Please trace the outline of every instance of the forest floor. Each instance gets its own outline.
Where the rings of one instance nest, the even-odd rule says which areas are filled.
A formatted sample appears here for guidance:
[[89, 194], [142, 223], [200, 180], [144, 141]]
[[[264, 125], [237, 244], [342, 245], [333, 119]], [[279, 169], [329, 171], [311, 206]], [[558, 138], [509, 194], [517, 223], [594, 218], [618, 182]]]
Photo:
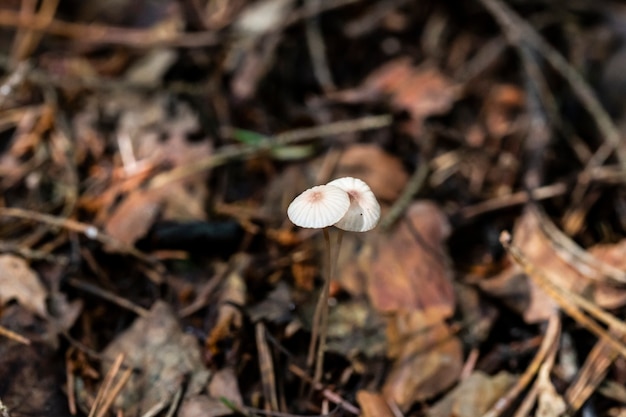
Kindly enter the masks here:
[[[626, 416], [626, 139], [626, 5], [612, 1], [530, 1], [476, 0], [457, 2], [391, 0], [92, 0], [8, 0], [0, 5], [0, 142], [0, 416], [303, 416], [426, 417], [525, 416]], [[337, 226], [322, 230], [297, 227], [286, 216], [290, 202], [306, 189], [342, 177], [356, 177], [368, 184], [381, 205], [381, 219], [373, 231], [345, 232], [339, 252]], [[315, 346], [320, 330], [327, 335], [327, 348], [318, 357]], [[330, 277], [329, 300], [317, 304]], [[318, 314], [328, 305], [327, 333]], [[325, 233], [334, 245], [326, 257]]]

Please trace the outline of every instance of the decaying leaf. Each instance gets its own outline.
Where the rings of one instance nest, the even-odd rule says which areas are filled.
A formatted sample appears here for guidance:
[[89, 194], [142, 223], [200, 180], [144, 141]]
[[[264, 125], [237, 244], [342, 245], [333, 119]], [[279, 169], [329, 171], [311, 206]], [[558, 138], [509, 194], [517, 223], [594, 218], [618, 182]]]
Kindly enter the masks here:
[[212, 376], [208, 387], [208, 391], [211, 398], [220, 399], [226, 399], [229, 403], [239, 407], [243, 407], [243, 400], [238, 386], [237, 377], [233, 368], [228, 367], [215, 372]]
[[328, 338], [328, 350], [341, 353], [350, 359], [359, 353], [368, 357], [380, 356], [384, 354], [386, 346], [386, 341], [384, 331], [384, 321], [372, 310], [370, 305], [364, 301], [356, 301], [343, 302], [334, 307], [331, 311], [329, 319]]
[[401, 318], [397, 318], [394, 324], [388, 327], [389, 349], [394, 355], [394, 362], [383, 388], [383, 393], [405, 411], [415, 402], [431, 398], [449, 388], [457, 381], [462, 369], [463, 351], [460, 339], [453, 334], [446, 323], [441, 323], [428, 328], [413, 327], [404, 323]]
[[337, 93], [334, 97], [342, 101], [355, 102], [374, 99], [380, 96], [388, 96], [391, 103], [397, 109], [407, 111], [412, 117], [411, 133], [419, 135], [424, 120], [431, 116], [445, 114], [450, 110], [460, 95], [459, 87], [436, 67], [426, 65], [415, 67], [409, 58], [400, 58], [386, 63], [369, 75], [360, 87], [355, 90]]
[[219, 346], [219, 342], [226, 338], [231, 337], [233, 332], [241, 327], [243, 318], [241, 309], [239, 307], [245, 306], [247, 287], [243, 275], [246, 270], [250, 265], [251, 259], [250, 255], [242, 253], [232, 257], [230, 264], [231, 272], [226, 276], [221, 293], [217, 302], [218, 314], [215, 324], [205, 342], [206, 347], [212, 355], [218, 354], [220, 350]]
[[154, 192], [143, 190], [138, 190], [129, 194], [120, 204], [108, 219], [105, 226], [105, 232], [109, 235], [114, 237], [121, 242], [127, 245], [133, 245], [136, 241], [147, 233], [157, 216], [160, 206], [160, 199], [158, 194]]
[[400, 312], [421, 315], [420, 322], [426, 327], [431, 324], [438, 323], [451, 316], [454, 310], [455, 300], [452, 284], [452, 272], [443, 243], [451, 230], [446, 217], [434, 203], [422, 201], [410, 206], [405, 216], [389, 235], [381, 235], [371, 245], [369, 250], [362, 251], [361, 267], [367, 278], [367, 292], [375, 309], [384, 314]]
[[379, 146], [364, 144], [362, 145], [355, 145], [348, 147], [339, 159], [335, 177], [345, 177], [347, 176], [356, 177], [366, 182], [379, 200], [388, 201], [395, 201], [404, 189], [408, 180], [408, 176], [399, 158], [393, 156], [382, 150]]
[[249, 315], [252, 322], [256, 322], [260, 320], [265, 320], [269, 322], [282, 323], [289, 321], [295, 307], [292, 298], [289, 287], [285, 282], [280, 281], [274, 290], [270, 292], [266, 299], [257, 304], [252, 306], [247, 309]]
[[[626, 271], [626, 239], [624, 239], [614, 244], [602, 244], [592, 247], [587, 251], [599, 261], [622, 271]], [[594, 300], [600, 305], [608, 309], [615, 309], [626, 305], [626, 289], [622, 286], [618, 286], [607, 283], [595, 283], [593, 295]]]
[[180, 417], [218, 417], [229, 416], [233, 414], [233, 410], [226, 406], [223, 402], [218, 399], [212, 398], [206, 395], [196, 395], [198, 396], [193, 396], [186, 399], [182, 402], [178, 415]]
[[475, 371], [458, 386], [428, 410], [428, 417], [447, 417], [451, 416], [462, 417], [472, 417], [484, 415], [498, 399], [502, 397], [516, 380], [514, 376], [503, 371], [494, 376], [489, 376], [479, 371]]
[[525, 92], [517, 86], [510, 84], [498, 84], [491, 88], [486, 98], [483, 109], [485, 126], [489, 135], [494, 138], [499, 139], [506, 135], [510, 134], [515, 127], [514, 123], [516, 115], [521, 112], [525, 104]]
[[[541, 228], [540, 219], [534, 211], [526, 209], [516, 224], [513, 234], [514, 243], [534, 266], [552, 279], [556, 285], [581, 295], [594, 295], [594, 300], [600, 307], [613, 308], [623, 305], [626, 300], [626, 291], [618, 286], [613, 285], [609, 282], [600, 280], [601, 274], [591, 266], [578, 260], [564, 248], [560, 248], [549, 239]], [[525, 320], [530, 323], [540, 322], [547, 319], [556, 307], [555, 302], [530, 279], [526, 276], [518, 265], [514, 264], [494, 277], [480, 282], [481, 289], [504, 300], [509, 306], [523, 314]], [[590, 253], [610, 267], [624, 268], [623, 244], [597, 246], [589, 250]]]
[[0, 342], [0, 375], [2, 381], [0, 411], [2, 411], [2, 403], [6, 406], [11, 416], [65, 416], [70, 415], [67, 409], [67, 401], [59, 385], [58, 375], [63, 373], [63, 366], [56, 353], [48, 347], [39, 345], [26, 346], [3, 339]]
[[394, 415], [390, 409], [383, 396], [377, 393], [362, 390], [357, 393], [357, 399], [362, 413], [362, 417], [393, 417]]
[[[183, 332], [171, 309], [166, 303], [158, 302], [152, 308], [148, 316], [139, 318], [130, 327], [107, 346], [103, 353], [105, 358], [114, 358], [121, 353], [125, 355], [124, 365], [136, 369], [115, 402], [115, 407], [129, 415], [140, 415], [165, 400], [171, 399], [182, 384], [186, 383], [186, 396], [192, 396], [199, 393], [206, 384], [210, 373], [202, 363], [199, 344], [193, 336]], [[113, 361], [103, 361], [103, 375], [107, 372]]]
[[[169, 102], [167, 97], [159, 96], [149, 101], [140, 96], [132, 94], [124, 99], [114, 93], [101, 99], [105, 108], [105, 114], [120, 117], [116, 132], [117, 143], [125, 172], [132, 174], [141, 169], [142, 165], [163, 166], [173, 169], [186, 166], [210, 155], [212, 151], [212, 145], [208, 140], [190, 141], [186, 136], [197, 133], [199, 126], [197, 117], [183, 101]], [[143, 188], [128, 190], [128, 186], [110, 187], [107, 198], [94, 199], [100, 202], [97, 219], [102, 219], [106, 233], [128, 245], [132, 245], [147, 232], [159, 213], [164, 220], [206, 220], [206, 215], [203, 205], [207, 192], [205, 182], [208, 177], [208, 170], [180, 179], [167, 179], [167, 173], [160, 173], [160, 185], [154, 187], [139, 183]], [[174, 107], [174, 115], [169, 114], [168, 107]], [[120, 199], [115, 207], [109, 207]]]
[[36, 274], [29, 266], [25, 260], [16, 256], [9, 254], [2, 254], [0, 257], [0, 304], [4, 304], [12, 300], [16, 300], [21, 305], [32, 312], [43, 318], [47, 317], [46, 300], [48, 294], [46, 289], [40, 281]]
[[567, 406], [562, 396], [558, 394], [550, 378], [550, 372], [551, 366], [549, 367], [544, 364], [540, 370], [537, 377], [538, 401], [538, 407], [535, 415], [538, 417], [557, 417], [566, 415]]
[[445, 321], [454, 313], [455, 301], [450, 264], [444, 246], [450, 227], [445, 216], [434, 203], [421, 201], [415, 203], [409, 207], [405, 216], [388, 235], [380, 234], [374, 236], [359, 250], [358, 265], [350, 264], [343, 268], [341, 282], [348, 282], [353, 291], [359, 279], [364, 280], [366, 292], [373, 308], [382, 316], [387, 318], [387, 356], [393, 359], [392, 369], [385, 383], [383, 393], [405, 411], [416, 401], [431, 397], [450, 387], [458, 379], [462, 364], [462, 348], [460, 340], [453, 335]]

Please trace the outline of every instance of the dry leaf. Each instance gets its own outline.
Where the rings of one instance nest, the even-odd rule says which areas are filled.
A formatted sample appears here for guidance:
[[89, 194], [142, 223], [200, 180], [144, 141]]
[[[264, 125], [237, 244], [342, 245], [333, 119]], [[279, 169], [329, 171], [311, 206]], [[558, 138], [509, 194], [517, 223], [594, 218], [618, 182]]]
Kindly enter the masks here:
[[236, 374], [233, 368], [227, 367], [216, 372], [211, 378], [208, 389], [210, 396], [216, 399], [226, 399], [230, 403], [239, 407], [243, 407], [243, 400], [239, 388]]
[[515, 116], [523, 110], [525, 103], [525, 96], [524, 91], [517, 86], [510, 84], [499, 84], [491, 88], [486, 98], [483, 109], [484, 115], [484, 121], [488, 134], [492, 137], [498, 139], [510, 134], [514, 129]]
[[334, 177], [345, 177], [347, 176], [356, 177], [366, 182], [379, 200], [388, 201], [395, 201], [404, 189], [408, 180], [408, 176], [401, 162], [398, 158], [387, 153], [378, 146], [374, 145], [368, 145], [356, 144], [349, 147], [342, 154], [339, 160], [337, 170]]
[[421, 322], [426, 326], [439, 322], [451, 316], [454, 310], [455, 300], [452, 284], [452, 274], [444, 243], [450, 232], [450, 227], [445, 216], [435, 204], [430, 202], [418, 202], [410, 206], [405, 216], [389, 235], [381, 235], [370, 244], [369, 250], [362, 251], [361, 269], [367, 277], [367, 291], [375, 309], [384, 314], [400, 312], [422, 315]]
[[463, 352], [461, 342], [450, 330], [446, 323], [442, 323], [426, 329], [409, 327], [399, 318], [389, 331], [389, 339], [390, 349], [397, 355], [383, 388], [383, 393], [395, 403], [404, 411], [408, 410], [414, 402], [425, 400], [437, 395], [449, 388], [457, 381], [462, 369]]
[[[571, 266], [560, 258], [556, 253], [550, 241], [540, 229], [539, 218], [530, 210], [525, 210], [517, 222], [513, 234], [513, 242], [524, 254], [530, 262], [540, 270], [554, 278], [557, 285], [579, 294], [586, 292], [590, 284], [590, 280], [580, 274]], [[501, 298], [513, 308], [522, 313], [525, 321], [531, 323], [547, 320], [557, 307], [554, 301], [530, 279], [525, 275], [519, 266], [514, 264], [494, 278], [481, 281], [480, 286], [484, 291]]]
[[397, 109], [406, 111], [411, 115], [412, 123], [409, 127], [412, 134], [418, 135], [425, 119], [431, 116], [445, 114], [450, 110], [459, 96], [459, 87], [449, 78], [442, 74], [438, 68], [428, 66], [414, 67], [409, 58], [400, 58], [388, 62], [369, 75], [360, 87], [356, 89], [337, 93], [330, 96], [340, 101], [360, 103], [369, 100], [376, 99], [383, 95], [388, 96], [391, 103]]
[[138, 190], [131, 193], [124, 199], [107, 220], [104, 229], [106, 233], [124, 244], [132, 246], [137, 240], [145, 235], [148, 231], [157, 217], [160, 207], [160, 196], [153, 191]]
[[262, 0], [251, 4], [244, 9], [237, 18], [234, 24], [235, 29], [240, 35], [247, 36], [259, 36], [264, 34], [282, 24], [293, 7], [293, 0]]
[[272, 290], [264, 300], [248, 308], [247, 311], [251, 321], [254, 322], [261, 320], [268, 322], [281, 323], [288, 322], [293, 314], [295, 308], [289, 285], [285, 281], [280, 281], [274, 290]]
[[205, 342], [206, 347], [213, 356], [220, 352], [219, 342], [232, 336], [233, 332], [240, 328], [243, 320], [241, 308], [236, 306], [245, 307], [247, 287], [243, 275], [250, 264], [251, 260], [250, 255], [243, 253], [232, 256], [230, 264], [231, 271], [225, 279], [221, 293], [217, 302], [218, 306], [218, 317]]
[[428, 417], [447, 417], [451, 416], [460, 417], [474, 417], [484, 415], [492, 406], [495, 402], [505, 394], [515, 381], [515, 377], [503, 371], [494, 376], [489, 376], [479, 371], [475, 371], [457, 387], [434, 405], [428, 412]]
[[426, 66], [415, 68], [407, 58], [402, 58], [387, 63], [365, 79], [364, 88], [375, 91], [390, 94], [392, 102], [396, 107], [407, 110], [415, 120], [422, 120], [430, 116], [444, 114], [450, 110], [458, 95], [458, 88], [454, 85], [452, 80], [442, 74], [437, 68]]
[[[594, 302], [603, 308], [615, 308], [623, 306], [626, 301], [626, 292], [623, 288], [602, 280], [602, 274], [591, 266], [578, 260], [563, 248], [557, 248], [542, 230], [539, 217], [531, 210], [525, 210], [523, 214], [517, 221], [513, 235], [514, 244], [519, 247], [529, 261], [540, 271], [560, 287], [581, 295], [593, 295]], [[514, 309], [522, 314], [526, 322], [533, 323], [546, 320], [556, 308], [555, 302], [530, 279], [526, 276], [518, 265], [514, 264], [493, 278], [481, 281], [479, 285], [486, 292], [501, 299]], [[602, 245], [589, 249], [589, 253], [609, 267], [626, 270], [626, 243], [621, 242], [613, 245]]]
[[538, 401], [537, 410], [535, 414], [536, 417], [557, 417], [565, 415], [568, 407], [562, 396], [558, 394], [550, 378], [550, 367], [543, 364], [537, 376]]
[[[140, 371], [134, 372], [115, 402], [115, 406], [126, 415], [141, 415], [156, 405], [173, 397], [177, 390], [187, 381], [186, 395], [192, 396], [199, 393], [208, 380], [209, 372], [203, 365], [199, 346], [194, 336], [184, 333], [170, 307], [165, 302], [156, 302], [148, 316], [139, 318], [125, 331], [109, 344], [102, 354], [107, 358], [114, 358], [121, 354], [125, 354], [124, 365]], [[104, 361], [102, 374], [106, 374], [113, 361]]]
[[2, 403], [8, 407], [12, 417], [29, 416], [69, 416], [70, 414], [67, 408], [67, 399], [60, 388], [63, 383], [59, 380], [59, 376], [64, 374], [63, 360], [59, 360], [59, 353], [47, 347], [39, 344], [26, 346], [12, 342], [8, 342], [3, 338], [0, 342], [0, 374], [2, 381], [1, 389], [0, 416], [2, 416]]
[[357, 300], [343, 302], [332, 308], [330, 312], [328, 332], [328, 350], [341, 353], [349, 359], [359, 355], [363, 355], [370, 358], [383, 355], [387, 344], [385, 337], [383, 320], [372, 310], [370, 305], [364, 301]]
[[[601, 262], [620, 270], [626, 271], [626, 238], [614, 244], [609, 244], [597, 245], [589, 249], [589, 253]], [[596, 303], [608, 309], [616, 309], [622, 307], [626, 304], [626, 289], [622, 286], [617, 286], [606, 283], [595, 283], [593, 297]]]
[[203, 395], [198, 395], [185, 399], [182, 403], [178, 415], [180, 417], [216, 417], [231, 416], [234, 412], [229, 408], [220, 400]]
[[387, 334], [388, 346], [387, 355], [395, 360], [384, 386], [384, 393], [404, 411], [416, 401], [431, 397], [450, 387], [458, 378], [462, 365], [462, 347], [460, 341], [453, 335], [445, 321], [454, 312], [455, 300], [452, 284], [452, 274], [444, 243], [451, 229], [446, 218], [439, 208], [431, 202], [415, 202], [407, 211], [405, 216], [390, 234], [376, 236], [360, 251], [358, 273], [366, 277], [368, 295], [375, 310], [388, 317]]
[[[120, 117], [116, 132], [119, 150], [126, 172], [134, 172], [147, 164], [154, 166], [165, 166], [172, 169], [187, 166], [211, 155], [213, 146], [209, 140], [189, 141], [186, 136], [197, 133], [199, 129], [198, 117], [188, 105], [181, 101], [172, 102], [164, 95], [148, 100], [140, 95], [132, 94], [122, 96], [114, 94], [104, 98], [105, 115]], [[208, 170], [177, 180], [165, 180], [167, 173], [160, 174], [163, 183], [160, 187], [148, 189], [133, 189], [125, 195], [121, 193], [128, 189], [128, 181], [119, 185], [115, 183], [109, 187], [107, 199], [101, 198], [97, 218], [103, 223], [106, 232], [127, 245], [132, 245], [148, 231], [159, 213], [164, 220], [206, 220], [204, 205], [207, 196], [206, 181], [208, 177]], [[112, 211], [110, 206], [117, 200], [122, 200]], [[140, 186], [139, 181], [135, 187]]]
[[22, 258], [9, 254], [2, 254], [0, 257], [0, 304], [4, 304], [12, 300], [16, 300], [19, 304], [34, 313], [44, 318], [48, 316], [46, 306], [47, 290], [40, 281], [36, 274]]
[[362, 413], [361, 417], [394, 417], [393, 413], [390, 409], [383, 396], [377, 393], [361, 390], [357, 392], [357, 399]]

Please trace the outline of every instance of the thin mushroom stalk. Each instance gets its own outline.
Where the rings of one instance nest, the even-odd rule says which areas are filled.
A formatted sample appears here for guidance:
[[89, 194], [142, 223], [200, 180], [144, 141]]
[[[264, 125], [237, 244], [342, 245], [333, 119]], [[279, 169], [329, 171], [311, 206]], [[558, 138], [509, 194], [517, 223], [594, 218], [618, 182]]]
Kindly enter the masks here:
[[331, 243], [328, 228], [324, 228], [324, 235], [328, 249], [328, 264], [327, 275], [328, 279], [326, 279], [324, 285], [316, 310], [320, 309], [320, 316], [319, 321], [321, 330], [319, 336], [319, 344], [317, 352], [317, 356], [314, 377], [314, 382], [320, 382], [323, 370], [324, 355], [326, 348], [326, 343], [328, 331], [328, 325], [329, 309], [328, 304], [330, 293], [330, 284], [336, 273], [338, 265], [338, 261], [343, 235], [343, 230], [338, 230], [337, 242], [335, 250], [335, 257], [332, 256]]
[[[326, 185], [315, 186], [307, 190], [295, 198], [288, 208], [287, 213], [291, 221], [298, 226], [308, 228], [322, 228], [324, 233], [327, 262], [327, 269], [321, 294], [316, 307], [313, 319], [312, 334], [307, 360], [307, 364], [311, 369], [315, 361], [315, 369], [313, 381], [313, 387], [321, 381], [328, 328], [328, 305], [330, 285], [333, 275], [337, 273], [338, 258], [344, 230], [362, 232], [370, 230], [376, 226], [380, 217], [380, 207], [374, 195], [367, 184], [361, 180], [349, 176], [332, 181]], [[339, 230], [334, 256], [328, 226], [336, 226]]]

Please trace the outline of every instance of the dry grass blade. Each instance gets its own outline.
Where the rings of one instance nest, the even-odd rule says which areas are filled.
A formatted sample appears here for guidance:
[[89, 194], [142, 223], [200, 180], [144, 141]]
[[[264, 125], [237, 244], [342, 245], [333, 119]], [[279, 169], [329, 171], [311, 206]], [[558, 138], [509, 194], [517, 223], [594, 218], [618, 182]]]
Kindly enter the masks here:
[[75, 220], [59, 217], [47, 214], [19, 208], [0, 208], [0, 216], [4, 216], [18, 218], [46, 224], [62, 228], [73, 232], [80, 233], [91, 239], [118, 249], [122, 252], [135, 257], [148, 265], [155, 267], [155, 274], [149, 274], [151, 279], [156, 280], [160, 283], [160, 278], [158, 278], [162, 273], [164, 268], [148, 255], [128, 245], [123, 244], [112, 237], [99, 230], [94, 226], [89, 224], [79, 222]]
[[229, 162], [248, 158], [260, 152], [272, 149], [272, 148], [296, 143], [306, 140], [352, 132], [382, 128], [388, 126], [392, 123], [392, 115], [379, 115], [331, 123], [321, 126], [299, 129], [279, 134], [260, 144], [243, 146], [234, 146], [224, 147], [214, 154], [187, 165], [178, 167], [155, 176], [150, 182], [150, 188], [158, 188], [170, 183], [223, 165]]
[[595, 305], [581, 296], [554, 284], [549, 277], [528, 261], [528, 260], [518, 248], [512, 244], [509, 232], [503, 232], [500, 237], [500, 241], [507, 251], [515, 261], [533, 281], [549, 295], [563, 310], [567, 314], [575, 320], [581, 325], [601, 339], [606, 341], [623, 356], [626, 358], [626, 347], [620, 339], [615, 337], [610, 334], [595, 321], [589, 317], [585, 315], [581, 309], [596, 319], [618, 330], [622, 335], [626, 333], [626, 325], [615, 317]]
[[30, 340], [8, 329], [3, 326], [0, 326], [0, 335], [17, 342], [25, 345], [29, 345], [31, 344]]
[[70, 278], [68, 282], [71, 286], [89, 293], [111, 302], [125, 309], [133, 312], [139, 316], [144, 317], [148, 316], [149, 311], [135, 304], [130, 301], [111, 292], [100, 288], [92, 284], [74, 278]]
[[[532, 209], [539, 219], [539, 225], [541, 229], [546, 236], [551, 241], [556, 253], [563, 259], [583, 274], [596, 281], [611, 280], [615, 283], [620, 284], [626, 283], [626, 273], [617, 268], [607, 264], [599, 260], [579, 246], [568, 236], [560, 230], [538, 206], [533, 205]], [[590, 270], [596, 272], [595, 274], [583, 273]]]
[[555, 314], [549, 318], [543, 341], [538, 351], [530, 364], [506, 395], [496, 402], [496, 404], [482, 417], [499, 417], [525, 389], [530, 383], [537, 373], [549, 354], [559, 342], [561, 325], [559, 317]]
[[132, 369], [127, 368], [123, 373], [118, 381], [108, 394], [104, 394], [106, 395], [102, 403], [103, 404], [101, 408], [96, 417], [105, 417], [111, 406], [124, 386], [130, 378], [132, 374]]
[[551, 373], [559, 346], [559, 341], [561, 337], [560, 327], [560, 320], [556, 314], [555, 315], [559, 323], [559, 331], [556, 335], [556, 338], [549, 348], [545, 359], [541, 365], [533, 385], [516, 411], [514, 417], [525, 417], [529, 415], [536, 402], [541, 390], [541, 384], [549, 380], [549, 374]]
[[266, 340], [266, 330], [264, 324], [260, 322], [255, 325], [256, 340], [259, 357], [259, 365], [264, 395], [269, 405], [271, 411], [279, 411], [278, 400], [276, 393], [276, 384], [272, 356]]
[[105, 377], [99, 390], [92, 406], [88, 417], [95, 417], [99, 407], [103, 403], [103, 399], [108, 393], [115, 377], [119, 371], [124, 359], [124, 355], [120, 354], [116, 358], [111, 368]]
[[583, 405], [604, 379], [610, 365], [614, 362], [618, 354], [605, 340], [599, 340], [588, 355], [583, 366], [578, 373], [576, 380], [568, 389], [565, 394], [566, 400], [572, 413], [576, 413]]
[[339, 406], [345, 410], [355, 415], [360, 415], [361, 412], [359, 408], [350, 403], [345, 400], [339, 395], [331, 390], [326, 388], [320, 383], [315, 384], [308, 374], [302, 369], [292, 364], [289, 367], [290, 372], [297, 376], [306, 382], [312, 384], [313, 388], [319, 391], [321, 391], [324, 397], [331, 402]]

